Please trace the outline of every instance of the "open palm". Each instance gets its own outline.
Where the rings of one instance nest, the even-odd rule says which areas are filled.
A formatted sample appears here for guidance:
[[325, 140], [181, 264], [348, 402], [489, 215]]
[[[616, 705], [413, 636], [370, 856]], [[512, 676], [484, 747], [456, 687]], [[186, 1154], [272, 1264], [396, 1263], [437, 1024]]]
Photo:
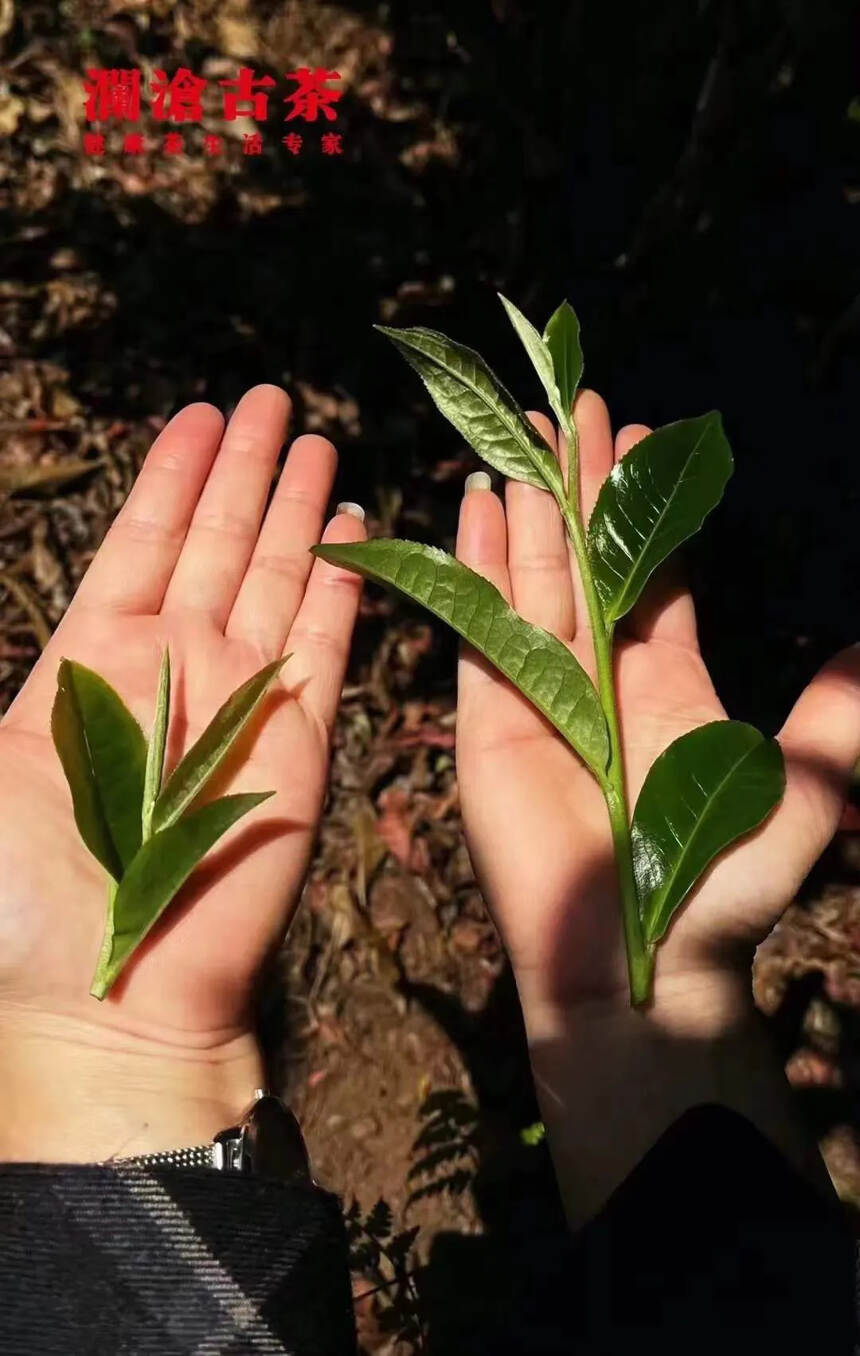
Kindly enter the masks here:
[[[567, 1005], [622, 993], [627, 982], [607, 811], [597, 784], [565, 742], [498, 673], [466, 648], [461, 659], [457, 741], [459, 780], [467, 837], [478, 875], [511, 952], [521, 989], [527, 985], [537, 1000]], [[802, 695], [779, 737], [788, 767], [785, 800], [765, 825], [716, 862], [677, 918], [658, 954], [657, 986], [721, 964], [732, 954], [746, 956], [771, 928], [837, 827], [846, 780], [860, 753], [860, 659], [856, 647], [829, 664]], [[665, 576], [655, 581], [616, 639], [616, 683], [631, 805], [656, 757], [677, 737], [706, 722], [725, 717], [698, 647], [691, 596]], [[507, 483], [505, 508], [489, 489], [468, 493], [464, 499], [458, 541], [459, 558], [494, 582], [522, 616], [566, 641], [583, 665], [593, 673], [587, 613], [557, 507], [549, 494], [522, 483]], [[650, 430], [630, 425], [613, 441], [606, 405], [592, 392], [583, 392], [576, 405], [583, 512], [587, 516], [612, 465]], [[553, 446], [556, 432], [542, 415], [531, 416]]]
[[[246, 1023], [253, 980], [266, 954], [283, 934], [301, 888], [324, 795], [329, 741], [358, 602], [356, 578], [308, 555], [320, 534], [336, 465], [336, 453], [328, 441], [312, 434], [295, 440], [267, 512], [270, 484], [287, 428], [289, 401], [280, 389], [261, 385], [243, 397], [225, 431], [220, 413], [208, 405], [191, 405], [175, 417], [155, 442], [131, 494], [105, 539], [60, 626], [0, 727], [0, 824], [0, 993], [3, 999], [154, 1034], [215, 1034], [239, 1029]], [[194, 740], [229, 694], [263, 664], [284, 653], [291, 655], [274, 689], [215, 790], [273, 790], [277, 794], [233, 831], [203, 864], [102, 1005], [87, 996], [104, 922], [105, 876], [78, 839], [66, 784], [49, 734], [59, 660], [65, 656], [97, 669], [118, 691], [147, 732], [151, 726], [161, 653], [169, 645], [174, 677], [168, 770]], [[342, 512], [328, 525], [325, 540], [353, 541], [364, 534], [358, 518]]]

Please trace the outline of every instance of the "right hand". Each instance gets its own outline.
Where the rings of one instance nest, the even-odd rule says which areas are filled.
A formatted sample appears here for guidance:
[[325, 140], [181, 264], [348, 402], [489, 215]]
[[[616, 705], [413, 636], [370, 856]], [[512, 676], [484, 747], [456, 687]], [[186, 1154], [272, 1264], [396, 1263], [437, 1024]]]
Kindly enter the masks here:
[[[561, 737], [499, 673], [465, 646], [460, 663], [457, 744], [458, 776], [467, 841], [480, 884], [509, 950], [529, 1028], [557, 1026], [556, 1018], [585, 1006], [626, 1007], [628, 996], [619, 903], [606, 808], [596, 781]], [[748, 991], [752, 950], [771, 929], [837, 828], [847, 781], [860, 753], [860, 646], [832, 660], [800, 696], [779, 737], [786, 760], [787, 788], [783, 802], [765, 825], [720, 857], [682, 908], [657, 954], [654, 1007], [675, 1002], [726, 977], [741, 978], [714, 1021], [732, 1023], [737, 992]], [[725, 717], [698, 646], [693, 602], [687, 590], [671, 584], [664, 571], [616, 634], [615, 669], [631, 810], [651, 763], [676, 738], [703, 723]], [[549, 494], [523, 483], [507, 482], [504, 505], [489, 489], [466, 493], [461, 511], [457, 556], [495, 584], [523, 617], [559, 636], [593, 674], [588, 616], [558, 508]], [[611, 466], [650, 431], [642, 425], [624, 427], [613, 441], [606, 404], [595, 393], [585, 390], [576, 401], [582, 504], [586, 520]], [[544, 416], [531, 418], [554, 447], [557, 432]], [[693, 1004], [689, 1020], [700, 1019]]]

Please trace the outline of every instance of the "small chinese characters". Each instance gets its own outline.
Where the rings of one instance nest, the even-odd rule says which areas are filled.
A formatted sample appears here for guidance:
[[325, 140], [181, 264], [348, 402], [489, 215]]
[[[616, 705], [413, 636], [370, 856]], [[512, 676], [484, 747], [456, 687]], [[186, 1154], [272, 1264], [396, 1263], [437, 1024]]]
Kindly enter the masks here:
[[[170, 157], [186, 153], [187, 145], [182, 125], [202, 123], [205, 111], [211, 114], [217, 106], [225, 123], [247, 118], [256, 123], [267, 122], [277, 80], [243, 65], [234, 77], [212, 82], [181, 66], [171, 75], [157, 67], [147, 81], [140, 69], [87, 69], [84, 84], [84, 112], [87, 123], [99, 125], [85, 129], [82, 142], [85, 155], [102, 158], [108, 150], [108, 135], [113, 125], [126, 126], [121, 138], [110, 143], [128, 157], [154, 151]], [[328, 68], [303, 66], [284, 74], [291, 87], [280, 103], [283, 107], [282, 122], [294, 125], [278, 139], [289, 156], [298, 157], [311, 145], [327, 158], [344, 155], [343, 133], [324, 129], [337, 119], [337, 106], [344, 92], [334, 84], [341, 79], [339, 72]], [[236, 130], [231, 139], [246, 157], [261, 156], [264, 150], [264, 132]], [[226, 154], [227, 142], [224, 136], [207, 131], [198, 144], [206, 157], [215, 158]], [[161, 136], [148, 136], [127, 126], [139, 122], [146, 108], [154, 122], [165, 124]], [[317, 124], [320, 130], [314, 137], [310, 125], [299, 133], [296, 124]]]

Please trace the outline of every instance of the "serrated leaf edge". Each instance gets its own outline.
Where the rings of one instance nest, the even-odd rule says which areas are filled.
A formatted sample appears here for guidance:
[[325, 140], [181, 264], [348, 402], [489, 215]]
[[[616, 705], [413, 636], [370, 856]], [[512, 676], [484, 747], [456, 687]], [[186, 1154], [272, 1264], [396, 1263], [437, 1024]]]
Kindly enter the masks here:
[[[384, 335], [395, 345], [413, 349], [428, 361], [435, 363], [454, 379], [460, 382], [495, 415], [518, 444], [530, 463], [543, 488], [558, 497], [563, 488], [560, 466], [557, 485], [551, 484], [535, 455], [529, 432], [541, 443], [554, 463], [558, 464], [553, 451], [527, 418], [522, 408], [482, 356], [475, 350], [427, 327], [416, 326], [405, 329], [375, 325], [375, 329]], [[401, 337], [411, 333], [424, 334], [462, 351], [484, 368], [498, 388], [510, 402], [520, 417], [512, 423], [509, 416], [488, 404], [485, 394], [463, 376], [438, 357], [429, 355], [419, 347]]]
[[[492, 582], [440, 548], [401, 539], [391, 539], [400, 541], [441, 562], [455, 564], [495, 593], [507, 614], [521, 626], [561, 647], [582, 673], [584, 680], [594, 695], [597, 709], [603, 721], [606, 747], [605, 762], [603, 767], [575, 746], [544, 704], [523, 693], [527, 701], [547, 719], [594, 774], [600, 784], [605, 785], [607, 763], [609, 758], [608, 734], [605, 716], [597, 692], [589, 675], [572, 653], [556, 636], [519, 616]], [[412, 594], [396, 582], [368, 567], [361, 567], [351, 562], [338, 561], [336, 555], [342, 544], [326, 544], [313, 547], [312, 554], [347, 568], [352, 568], [384, 586], [395, 587], [407, 597], [412, 598]], [[481, 652], [480, 646], [428, 601], [418, 600], [419, 604]], [[585, 697], [588, 689], [584, 687], [570, 709], [572, 715]], [[516, 687], [516, 680], [505, 675], [488, 655], [484, 657]]]

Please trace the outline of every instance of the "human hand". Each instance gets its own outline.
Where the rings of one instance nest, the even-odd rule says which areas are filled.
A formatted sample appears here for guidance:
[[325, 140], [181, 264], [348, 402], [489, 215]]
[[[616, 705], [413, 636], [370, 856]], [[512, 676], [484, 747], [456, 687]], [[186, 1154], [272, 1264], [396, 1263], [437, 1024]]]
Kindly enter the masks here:
[[[588, 1133], [600, 1138], [605, 1155], [607, 1098], [614, 1104], [613, 1132], [622, 1143], [624, 1076], [640, 1100], [644, 1079], [656, 1113], [650, 1123], [631, 1105], [631, 1120], [642, 1128], [638, 1147], [691, 1098], [706, 1099], [726, 1077], [691, 1047], [690, 1041], [724, 1042], [751, 1025], [750, 965], [754, 948], [771, 929], [838, 826], [846, 782], [860, 754], [860, 647], [832, 660], [800, 697], [780, 734], [788, 780], [783, 802], [762, 827], [719, 857], [682, 908], [657, 951], [653, 1001], [644, 1014], [630, 1012], [617, 885], [607, 814], [601, 791], [577, 756], [517, 691], [466, 647], [460, 662], [457, 744], [458, 775], [466, 836], [479, 881], [504, 938], [517, 980], [538, 1080], [552, 1089], [542, 1100], [550, 1129], [555, 1105], [604, 1106], [575, 1148], [579, 1169], [588, 1171]], [[615, 672], [631, 808], [652, 762], [673, 740], [701, 724], [725, 717], [698, 647], [691, 595], [663, 572], [616, 635]], [[503, 503], [487, 488], [466, 493], [461, 510], [457, 555], [496, 585], [522, 616], [559, 636], [594, 675], [587, 612], [557, 506], [549, 494], [523, 483], [508, 482]], [[576, 403], [583, 510], [586, 519], [613, 464], [650, 430], [629, 425], [613, 440], [606, 406], [596, 393], [585, 391]], [[667, 1039], [682, 1062], [683, 1077], [668, 1074]], [[554, 447], [557, 435], [545, 416], [532, 419]], [[733, 1066], [751, 1062], [747, 1048]]]
[[[56, 1110], [58, 1146], [45, 1147], [42, 1157], [100, 1155], [139, 1152], [208, 1137], [235, 1116], [261, 1079], [251, 1020], [252, 987], [263, 961], [284, 934], [302, 886], [325, 793], [330, 738], [358, 602], [357, 577], [309, 556], [318, 539], [336, 468], [335, 448], [319, 435], [305, 435], [294, 442], [264, 520], [266, 500], [289, 418], [289, 401], [281, 389], [261, 385], [244, 396], [227, 426], [212, 406], [192, 404], [162, 431], [60, 626], [0, 726], [0, 1032], [0, 1064], [8, 1088], [21, 1090], [0, 1130], [0, 1153], [20, 1158], [16, 1126], [36, 1098], [48, 1122], [56, 1095], [46, 1085], [64, 1082], [67, 1105]], [[227, 696], [257, 669], [284, 652], [290, 656], [241, 750], [217, 790], [274, 790], [276, 795], [207, 858], [101, 1005], [87, 995], [105, 917], [104, 873], [77, 837], [67, 785], [51, 741], [50, 714], [61, 656], [94, 667], [114, 686], [148, 733], [151, 726], [160, 659], [167, 644], [174, 676], [168, 770], [195, 739]], [[352, 541], [364, 536], [358, 517], [340, 512], [326, 529], [325, 541]], [[95, 1128], [105, 1098], [116, 1106], [107, 1124]], [[92, 1104], [74, 1100], [71, 1083], [87, 1085]]]
[[[481, 884], [506, 940], [521, 986], [541, 999], [569, 1005], [602, 998], [626, 1002], [626, 975], [608, 820], [601, 791], [580, 760], [525, 699], [467, 647], [461, 661], [457, 741], [459, 780], [468, 842]], [[860, 651], [855, 647], [828, 665], [800, 698], [779, 737], [786, 760], [787, 784], [784, 801], [764, 826], [718, 860], [681, 911], [657, 953], [656, 995], [683, 977], [749, 963], [753, 949], [770, 930], [838, 826], [847, 780], [860, 752]], [[726, 718], [698, 647], [693, 603], [689, 592], [663, 575], [617, 634], [616, 674], [631, 808], [652, 762], [676, 738], [703, 723]], [[550, 494], [517, 482], [507, 482], [506, 509], [488, 489], [466, 494], [462, 506], [457, 555], [499, 587], [521, 616], [559, 636], [593, 674], [587, 615], [558, 510]], [[593, 392], [584, 392], [577, 402], [583, 511], [587, 518], [611, 466], [650, 431], [642, 425], [623, 428], [613, 443], [606, 406]], [[532, 419], [555, 447], [557, 433], [542, 415]]]

